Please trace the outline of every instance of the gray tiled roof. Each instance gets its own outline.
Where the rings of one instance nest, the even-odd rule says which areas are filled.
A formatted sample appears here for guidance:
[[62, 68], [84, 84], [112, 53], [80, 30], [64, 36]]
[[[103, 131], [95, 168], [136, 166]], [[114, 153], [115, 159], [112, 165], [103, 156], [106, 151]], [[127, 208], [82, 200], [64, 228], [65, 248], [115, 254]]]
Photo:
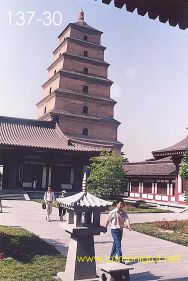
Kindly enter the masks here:
[[179, 142], [173, 145], [166, 148], [154, 151], [151, 153], [155, 156], [154, 157], [160, 156], [175, 155], [173, 154], [179, 155], [177, 154], [182, 155], [184, 153], [185, 149], [188, 144], [188, 136]]
[[52, 121], [40, 121], [31, 119], [27, 119], [8, 117], [0, 116], [0, 146], [6, 146], [10, 147], [11, 146], [24, 147], [37, 148], [61, 150], [84, 151], [98, 151], [99, 148], [81, 145], [72, 145], [69, 140], [63, 133], [60, 129], [59, 126]]
[[168, 160], [163, 159], [165, 160], [139, 162], [135, 163], [126, 163], [124, 166], [124, 167], [125, 172], [126, 170], [127, 176], [166, 176], [175, 175], [176, 168], [173, 162]]
[[61, 205], [69, 208], [82, 207], [98, 208], [110, 206], [112, 205], [112, 202], [107, 201], [99, 198], [87, 192], [88, 193], [82, 192], [79, 193], [74, 195], [63, 198], [58, 198], [56, 199]]
[[166, 23], [168, 21], [171, 26], [175, 26], [178, 24], [181, 29], [185, 29], [188, 28], [188, 23], [187, 19], [188, 17], [187, 0], [153, 0], [141, 0], [137, 1], [129, 0], [130, 1], [124, 0], [125, 1], [119, 0], [102, 0], [102, 2], [106, 4], [111, 4], [109, 3], [114, 2], [115, 7], [126, 9], [127, 11], [132, 12], [136, 10], [139, 15], [144, 16], [147, 14], [149, 18], [154, 19], [158, 18], [160, 22]]

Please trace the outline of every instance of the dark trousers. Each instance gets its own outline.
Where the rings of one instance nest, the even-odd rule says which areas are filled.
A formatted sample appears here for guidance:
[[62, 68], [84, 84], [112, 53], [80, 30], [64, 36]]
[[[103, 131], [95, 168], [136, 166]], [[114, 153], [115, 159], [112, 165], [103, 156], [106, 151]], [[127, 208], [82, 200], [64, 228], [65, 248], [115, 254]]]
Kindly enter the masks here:
[[116, 259], [116, 255], [117, 255], [119, 263], [120, 262], [122, 262], [122, 255], [121, 242], [123, 233], [123, 229], [111, 229], [111, 234], [114, 241], [113, 244], [111, 252], [110, 257], [111, 260], [115, 260]]
[[63, 215], [64, 216], [66, 212], [66, 209], [60, 206], [59, 207], [59, 217], [61, 217]]

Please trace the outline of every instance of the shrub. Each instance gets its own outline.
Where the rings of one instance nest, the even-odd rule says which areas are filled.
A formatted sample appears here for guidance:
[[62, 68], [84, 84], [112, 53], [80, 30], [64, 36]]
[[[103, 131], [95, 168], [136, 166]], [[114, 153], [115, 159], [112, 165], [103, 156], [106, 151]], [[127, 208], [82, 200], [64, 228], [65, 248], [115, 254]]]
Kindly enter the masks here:
[[188, 192], [185, 192], [184, 197], [185, 202], [188, 206]]

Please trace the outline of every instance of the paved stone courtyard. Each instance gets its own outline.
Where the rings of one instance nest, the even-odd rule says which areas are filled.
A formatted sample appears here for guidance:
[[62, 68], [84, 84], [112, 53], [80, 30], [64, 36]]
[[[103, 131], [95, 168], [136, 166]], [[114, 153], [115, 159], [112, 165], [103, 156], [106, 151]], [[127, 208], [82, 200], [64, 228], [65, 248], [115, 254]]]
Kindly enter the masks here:
[[[135, 268], [131, 272], [131, 281], [148, 281], [155, 280], [188, 281], [188, 248], [177, 244], [152, 237], [133, 231], [124, 230], [123, 243], [123, 256], [127, 258], [127, 264], [128, 262], [128, 258], [134, 258], [136, 259], [129, 263]], [[63, 223], [59, 221], [58, 212], [57, 208], [53, 208], [52, 221], [48, 223], [45, 219], [45, 210], [42, 209], [40, 204], [32, 201], [3, 201], [3, 213], [0, 213], [0, 225], [16, 226], [24, 228], [36, 234], [48, 242], [52, 244], [60, 251], [66, 255], [69, 243], [69, 235], [59, 226]], [[137, 222], [155, 221], [165, 218], [170, 220], [177, 219], [188, 219], [188, 212], [186, 213], [140, 214], [130, 214], [129, 216], [132, 223]], [[95, 243], [96, 255], [99, 259], [101, 256], [101, 262], [109, 256], [112, 244], [110, 229], [108, 232], [99, 236], [95, 237]], [[141, 260], [139, 261], [135, 258], [143, 258], [154, 257], [161, 258], [155, 263], [151, 261], [147, 263]], [[102, 214], [102, 224], [105, 220], [106, 214]], [[177, 260], [169, 260], [173, 256], [177, 257]]]

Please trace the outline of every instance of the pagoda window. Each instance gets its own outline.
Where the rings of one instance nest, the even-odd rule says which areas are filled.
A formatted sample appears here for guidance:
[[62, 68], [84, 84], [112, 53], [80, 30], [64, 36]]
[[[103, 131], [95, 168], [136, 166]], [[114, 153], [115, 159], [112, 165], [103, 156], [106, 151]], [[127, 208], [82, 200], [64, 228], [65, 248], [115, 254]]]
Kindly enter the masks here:
[[87, 106], [83, 106], [83, 114], [88, 114], [88, 107]]
[[59, 57], [62, 55], [60, 52]]
[[84, 93], [88, 93], [88, 86], [86, 85], [83, 86], [83, 91]]
[[45, 106], [44, 110], [44, 114], [45, 114], [47, 109], [46, 108]]
[[81, 135], [88, 136], [88, 129], [86, 128], [84, 128], [82, 133], [83, 134]]
[[50, 86], [49, 93], [53, 92], [52, 91], [52, 88]]
[[84, 51], [84, 57], [88, 57], [88, 51]]
[[88, 41], [88, 38], [85, 34], [84, 37], [84, 41]]
[[84, 68], [84, 74], [88, 74], [88, 68]]
[[56, 73], [56, 69], [54, 72], [54, 76]]

